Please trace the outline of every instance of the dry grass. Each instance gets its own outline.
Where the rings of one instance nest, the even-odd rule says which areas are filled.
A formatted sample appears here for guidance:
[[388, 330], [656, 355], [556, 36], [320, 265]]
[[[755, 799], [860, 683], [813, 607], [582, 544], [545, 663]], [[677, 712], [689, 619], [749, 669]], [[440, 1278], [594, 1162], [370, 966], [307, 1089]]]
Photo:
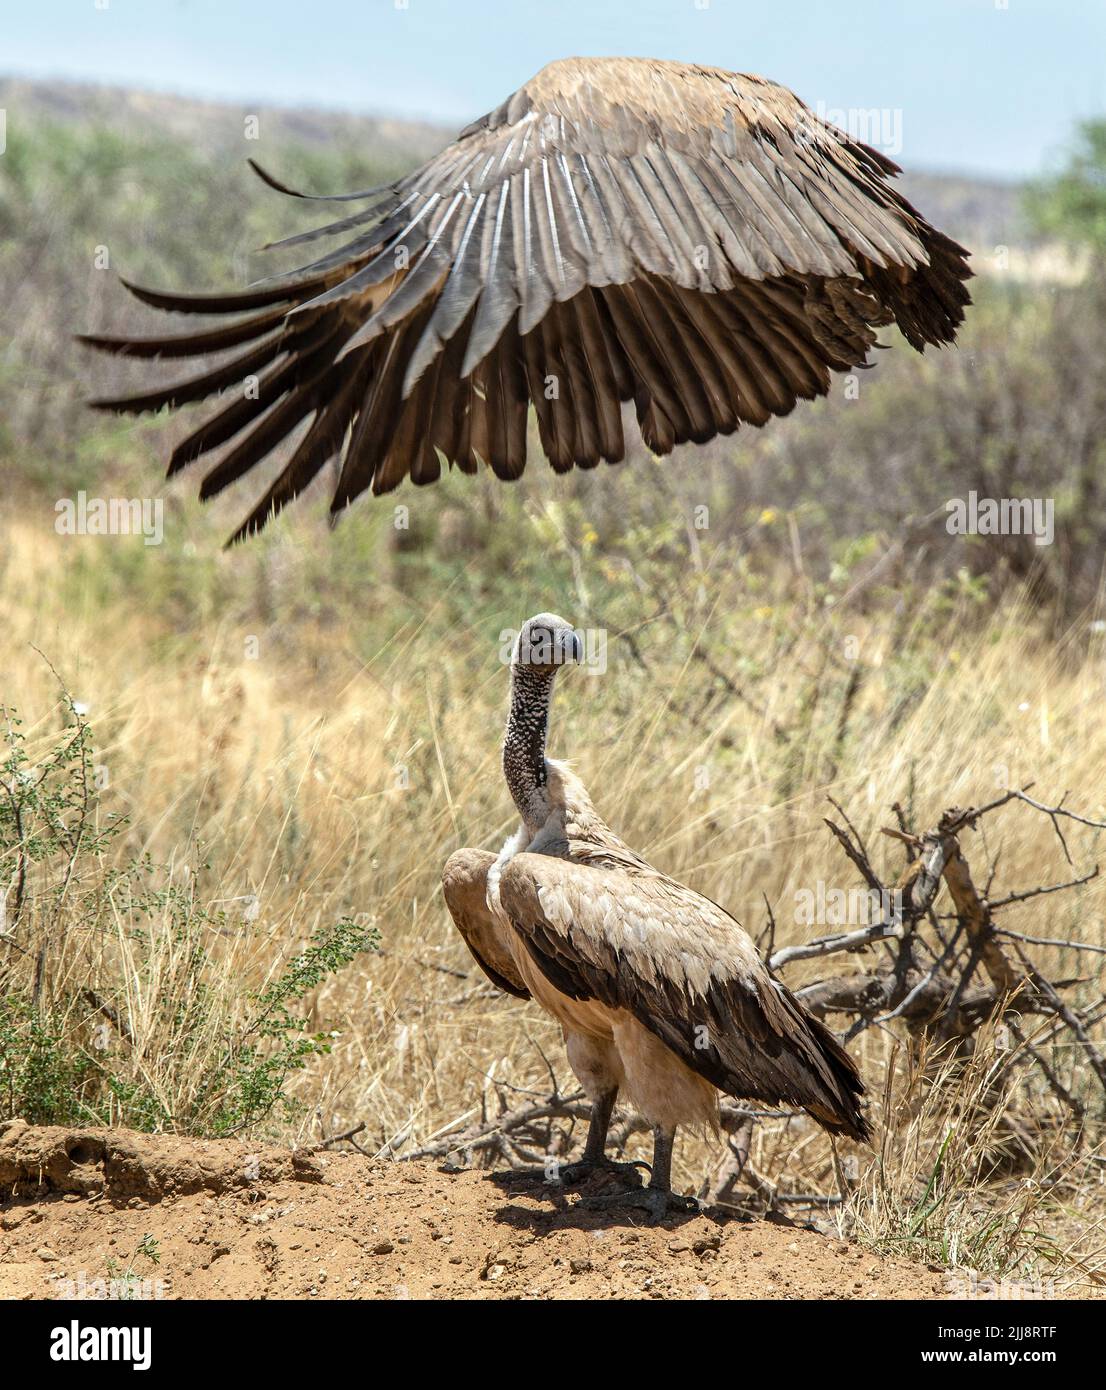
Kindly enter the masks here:
[[[457, 845], [497, 846], [514, 827], [496, 761], [506, 689], [497, 622], [460, 621], [441, 599], [422, 604], [377, 583], [355, 643], [346, 624], [286, 615], [261, 627], [247, 605], [217, 604], [174, 631], [154, 605], [82, 590], [90, 540], [43, 542], [41, 530], [9, 528], [0, 613], [7, 639], [4, 702], [22, 713], [31, 753], [42, 757], [63, 731], [64, 707], [43, 650], [89, 715], [106, 781], [96, 813], [127, 816], [104, 869], [149, 855], [220, 919], [211, 924], [209, 1059], [228, 1020], [248, 1015], [247, 989], [260, 989], [322, 924], [350, 915], [378, 926], [383, 946], [328, 981], [312, 998], [312, 1025], [339, 1033], [331, 1056], [314, 1059], [293, 1085], [304, 1108], [287, 1137], [367, 1123], [364, 1144], [414, 1146], [493, 1101], [493, 1083], [547, 1092], [547, 1059], [569, 1081], [556, 1027], [534, 1006], [522, 1006], [487, 987], [451, 926], [437, 885], [440, 866]], [[772, 903], [782, 944], [808, 930], [793, 923], [797, 890], [853, 882], [821, 819], [829, 793], [872, 838], [898, 800], [923, 827], [949, 805], [988, 801], [1000, 786], [1030, 783], [1102, 817], [1106, 739], [1101, 642], [1089, 623], [1047, 644], [1021, 604], [969, 626], [971, 600], [828, 613], [791, 577], [751, 598], [742, 574], [723, 550], [701, 553], [660, 604], [642, 575], [616, 576], [649, 619], [626, 632], [613, 623], [607, 674], [573, 673], [558, 694], [550, 752], [571, 756], [609, 821], [659, 866], [729, 907], [756, 935]], [[895, 1036], [871, 1029], [856, 1043], [884, 1136], [874, 1155], [861, 1151], [847, 1219], [871, 1241], [983, 1270], [1088, 1287], [1105, 1212], [1093, 1134], [1073, 1135], [1053, 1101], [991, 1048], [934, 1086]], [[70, 999], [87, 982], [114, 1000], [131, 1041], [114, 1031], [109, 1045], [122, 1066], [141, 1072], [169, 1114], [180, 1114], [201, 1079], [176, 1067], [163, 1002], [195, 987], [171, 913], [155, 914], [138, 946], [128, 933], [126, 897], [94, 922], [49, 918], [44, 897], [28, 920], [67, 935], [53, 987]], [[760, 1126], [751, 1161], [779, 1190], [834, 1193], [838, 1183], [828, 1142], [802, 1122]], [[973, 864], [1001, 852], [998, 883], [1007, 890], [1067, 877], [1047, 821], [1009, 807], [992, 823], [1002, 842], [966, 841]], [[1099, 881], [1076, 894], [1025, 905], [1010, 926], [1106, 944]], [[304, 580], [296, 551], [277, 546], [267, 561], [265, 603], [276, 614], [296, 614]], [[542, 605], [594, 626], [571, 583], [560, 581], [539, 603], [530, 578], [519, 584], [517, 621]], [[722, 1152], [688, 1138], [677, 1149], [677, 1180], [697, 1189]], [[1002, 1113], [1017, 1110], [1037, 1136], [1016, 1162], [1003, 1162]], [[1056, 972], [1089, 977], [1072, 998], [1101, 994], [1098, 955]], [[1076, 1087], [1086, 1083], [1070, 1049], [1053, 1062]], [[91, 1028], [98, 1019], [69, 1003], [71, 1026]], [[1094, 862], [1092, 841], [1071, 841], [1080, 866]], [[817, 977], [810, 963], [788, 972], [789, 984]], [[982, 1103], [1002, 1085], [1004, 1104]]]
[[884, 1072], [877, 1158], [866, 1165], [841, 1219], [842, 1228], [886, 1252], [904, 1253], [959, 1272], [961, 1297], [971, 1293], [967, 1280], [976, 1280], [976, 1297], [987, 1279], [1000, 1297], [1071, 1297], [1096, 1293], [1106, 1277], [1106, 1206], [1102, 1199], [1103, 1150], [1078, 1141], [1057, 1111], [1029, 1103], [1017, 1075], [1020, 1048], [1003, 1046], [990, 1028], [980, 1034], [975, 1055], [965, 1064], [951, 1059], [906, 1057], [896, 1048]]

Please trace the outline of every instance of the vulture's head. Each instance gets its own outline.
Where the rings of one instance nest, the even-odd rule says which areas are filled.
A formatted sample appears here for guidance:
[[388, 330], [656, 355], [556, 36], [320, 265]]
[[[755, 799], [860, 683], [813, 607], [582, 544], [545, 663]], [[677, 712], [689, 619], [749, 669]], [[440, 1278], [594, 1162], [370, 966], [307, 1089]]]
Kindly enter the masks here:
[[542, 675], [553, 675], [560, 667], [581, 661], [583, 656], [582, 642], [570, 623], [555, 614], [541, 613], [532, 617], [523, 624], [514, 647], [512, 657], [512, 670], [526, 669]]

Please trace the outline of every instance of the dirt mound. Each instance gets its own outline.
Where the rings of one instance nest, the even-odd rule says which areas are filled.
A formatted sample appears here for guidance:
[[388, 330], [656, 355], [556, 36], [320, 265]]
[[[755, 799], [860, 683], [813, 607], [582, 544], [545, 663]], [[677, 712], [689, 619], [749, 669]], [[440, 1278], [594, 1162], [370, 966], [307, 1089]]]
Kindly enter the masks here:
[[592, 1211], [575, 1194], [527, 1175], [440, 1171], [431, 1165], [373, 1161], [356, 1154], [258, 1150], [237, 1141], [205, 1142], [111, 1130], [32, 1127], [16, 1120], [0, 1127], [0, 1298], [111, 1297], [126, 1291], [145, 1297], [234, 1298], [939, 1298], [947, 1296], [944, 1276], [784, 1222], [742, 1220], [706, 1213], [645, 1225], [640, 1210]]

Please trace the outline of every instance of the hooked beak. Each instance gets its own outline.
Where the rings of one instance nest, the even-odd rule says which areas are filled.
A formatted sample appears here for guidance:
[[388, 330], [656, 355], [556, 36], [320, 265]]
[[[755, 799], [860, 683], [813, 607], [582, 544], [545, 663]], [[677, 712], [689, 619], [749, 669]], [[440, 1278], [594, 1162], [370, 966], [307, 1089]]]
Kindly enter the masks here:
[[558, 668], [581, 663], [584, 656], [584, 645], [578, 634], [573, 630], [563, 630], [556, 633], [553, 643], [551, 659], [551, 664], [554, 668]]

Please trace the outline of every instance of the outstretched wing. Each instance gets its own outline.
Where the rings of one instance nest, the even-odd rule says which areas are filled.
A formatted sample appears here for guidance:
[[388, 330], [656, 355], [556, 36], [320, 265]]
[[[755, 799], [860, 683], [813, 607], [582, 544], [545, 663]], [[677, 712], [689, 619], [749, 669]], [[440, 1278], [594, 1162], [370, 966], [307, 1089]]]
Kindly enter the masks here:
[[453, 921], [481, 970], [497, 987], [518, 998], [527, 999], [531, 997], [502, 938], [503, 925], [492, 917], [487, 905], [487, 874], [497, 856], [484, 850], [462, 849], [451, 855], [444, 868], [442, 876], [443, 893]]
[[628, 1010], [696, 1072], [732, 1096], [802, 1106], [827, 1129], [865, 1140], [869, 1131], [858, 1104], [863, 1088], [854, 1064], [825, 1027], [809, 1016], [786, 988], [767, 973], [746, 933], [720, 907], [661, 875], [632, 874], [524, 852], [509, 860], [500, 879], [500, 904], [546, 978], [565, 995]]
[[420, 169], [395, 183], [344, 198], [364, 201], [361, 210], [282, 245], [349, 233], [352, 239], [291, 275], [243, 294], [194, 297], [133, 291], [156, 308], [234, 316], [231, 326], [139, 341], [96, 335], [84, 340], [101, 350], [145, 358], [185, 358], [242, 348], [222, 366], [137, 396], [94, 403], [117, 411], [145, 411], [225, 394], [218, 411], [175, 449], [169, 472], [224, 444], [228, 448], [202, 482], [205, 498], [240, 478], [303, 424], [299, 445], [237, 534], [256, 530], [337, 454], [343, 461], [332, 508], [340, 509], [366, 488], [385, 493], [406, 477], [429, 484], [447, 463], [472, 473], [486, 463], [503, 479], [518, 478], [526, 462], [528, 405], [534, 404], [542, 447], [558, 472], [624, 457], [621, 403], [633, 400], [643, 440], [654, 453], [732, 432], [741, 420], [758, 425], [829, 389], [830, 372], [863, 364], [877, 327], [895, 321], [914, 348], [951, 341], [968, 302], [966, 252], [931, 226], [887, 183], [895, 164], [823, 122], [788, 91], [762, 79], [698, 67], [631, 59], [579, 59], [552, 64]]

